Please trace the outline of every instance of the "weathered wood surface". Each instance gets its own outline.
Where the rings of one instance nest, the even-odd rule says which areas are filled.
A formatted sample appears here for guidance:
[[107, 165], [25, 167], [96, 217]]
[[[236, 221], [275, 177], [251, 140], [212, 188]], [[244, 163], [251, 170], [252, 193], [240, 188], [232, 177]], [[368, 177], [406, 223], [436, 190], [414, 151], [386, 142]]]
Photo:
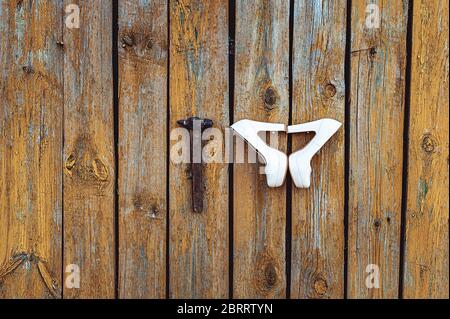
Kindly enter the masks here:
[[[343, 126], [312, 160], [311, 188], [307, 189], [299, 189], [292, 184], [292, 273], [291, 298], [343, 298], [344, 294], [344, 165], [345, 130]], [[292, 124], [303, 123], [324, 118], [332, 118], [345, 124], [345, 88], [344, 69], [346, 34], [346, 1], [329, 1], [322, 3], [305, 0], [295, 2], [293, 33], [293, 91]], [[299, 134], [292, 136], [292, 153], [299, 150], [310, 140]]]
[[[169, 178], [170, 198], [169, 211], [170, 255], [169, 259], [170, 271], [170, 288], [169, 297], [174, 298], [227, 298], [229, 293], [228, 277], [228, 165], [223, 163], [212, 163], [204, 165], [203, 176], [205, 188], [203, 213], [193, 213], [192, 208], [191, 193], [190, 164], [177, 164], [170, 162]], [[229, 124], [228, 81], [228, 1], [189, 0], [189, 1], [170, 1], [170, 98], [170, 130], [179, 127], [176, 121], [195, 115], [204, 118], [212, 119], [215, 127], [223, 131]]]
[[[64, 262], [64, 269], [69, 265], [74, 264], [80, 267], [81, 283], [79, 289], [64, 289], [64, 298], [113, 298], [115, 294], [115, 265], [114, 202], [115, 171], [114, 154], [112, 52], [112, 2], [108, 0], [80, 1], [80, 29], [64, 27], [64, 48], [65, 52], [64, 67]], [[67, 5], [73, 2], [68, 0], [63, 3]]]
[[119, 26], [118, 39], [119, 61], [119, 183], [119, 212], [120, 216], [119, 233], [119, 298], [164, 298], [166, 293], [166, 179], [167, 141], [166, 137], [167, 119], [167, 85], [168, 41], [167, 0], [162, 0], [147, 2], [119, 1]]
[[[167, 295], [172, 298], [226, 298], [231, 294], [236, 298], [344, 298], [344, 269], [347, 265], [347, 297], [352, 298], [449, 298], [449, 278], [448, 220], [449, 216], [448, 178], [449, 118], [448, 2], [443, 0], [389, 1], [384, 0], [296, 1], [236, 0], [236, 17], [230, 17], [229, 1], [187, 0], [54, 1], [46, 0], [0, 0], [0, 298], [115, 298], [163, 298]], [[234, 121], [245, 118], [289, 124], [289, 93], [292, 97], [291, 124], [329, 117], [346, 123], [313, 160], [312, 188], [304, 190], [291, 185], [269, 190], [257, 164], [234, 164], [233, 185], [229, 185], [228, 163], [210, 163], [204, 166], [205, 186], [204, 212], [192, 213], [189, 164], [172, 163], [168, 148], [175, 145], [167, 131], [179, 127], [175, 121], [195, 115], [212, 119], [222, 132]], [[67, 28], [65, 6], [78, 3], [81, 11], [80, 29]], [[66, 267], [73, 264], [80, 266], [81, 289], [65, 287]], [[380, 6], [381, 27], [371, 29], [365, 24], [371, 3]], [[368, 264], [380, 266], [380, 289], [367, 289]], [[210, 155], [224, 156], [225, 147], [213, 149], [224, 140], [219, 135], [204, 141]], [[348, 260], [345, 266], [344, 191], [348, 185]], [[232, 27], [235, 20], [235, 68], [229, 71], [229, 36]], [[411, 57], [407, 58], [407, 15], [413, 5]], [[307, 144], [309, 135], [292, 135], [292, 152]], [[344, 68], [349, 73], [349, 111], [346, 115]], [[114, 67], [118, 67], [118, 106], [114, 108]], [[292, 212], [292, 243], [286, 241], [287, 215]], [[229, 213], [233, 213], [233, 251], [230, 257]], [[349, 180], [344, 180], [345, 149], [349, 150]], [[230, 73], [234, 79], [234, 109], [230, 110]], [[351, 2], [351, 29], [346, 30], [346, 5]], [[278, 148], [286, 152], [288, 138], [280, 132]], [[345, 46], [350, 47], [350, 66], [345, 64]], [[118, 4], [118, 21], [113, 21], [113, 3]], [[113, 44], [113, 26], [118, 25], [118, 37]], [[114, 49], [118, 54], [118, 66], [112, 65]], [[118, 131], [117, 155], [114, 145], [114, 129]], [[288, 92], [290, 67], [292, 71], [292, 92]], [[289, 56], [289, 34], [292, 38], [292, 57]], [[231, 285], [228, 277], [230, 266], [234, 270]], [[286, 200], [289, 188], [293, 197]]]
[[[350, 148], [348, 243], [348, 298], [397, 298], [399, 290], [401, 205], [402, 200], [403, 126], [404, 118], [407, 18], [408, 1], [374, 1], [379, 7], [381, 20], [379, 28], [369, 28], [366, 24], [366, 6], [373, 1], [352, 1], [351, 63]], [[366, 279], [369, 274], [366, 270], [369, 264], [378, 265], [380, 277], [380, 289], [366, 287]]]
[[449, 211], [449, 166], [448, 162], [449, 150], [449, 34], [449, 1], [433, 1], [419, 0], [413, 3], [413, 16], [410, 123], [409, 134], [409, 155], [406, 224], [406, 232], [403, 297], [408, 298], [449, 298], [449, 231], [448, 227]]
[[[287, 123], [289, 114], [289, 93], [288, 88], [289, 70], [289, 41], [289, 1], [236, 1], [235, 71], [235, 80], [234, 121], [249, 119], [266, 122]], [[261, 163], [246, 163], [234, 164], [234, 190], [234, 253], [233, 298], [286, 298], [285, 251], [286, 197], [286, 186], [271, 189], [267, 186], [266, 175], [261, 173]], [[275, 139], [279, 150], [286, 152], [287, 144], [286, 133], [269, 136]]]
[[62, 177], [61, 163], [63, 98], [62, 64], [63, 54], [56, 42], [62, 38], [61, 29], [62, 24], [61, 3], [49, 1], [0, 1], [0, 8], [0, 161], [0, 298], [49, 298], [61, 296]]

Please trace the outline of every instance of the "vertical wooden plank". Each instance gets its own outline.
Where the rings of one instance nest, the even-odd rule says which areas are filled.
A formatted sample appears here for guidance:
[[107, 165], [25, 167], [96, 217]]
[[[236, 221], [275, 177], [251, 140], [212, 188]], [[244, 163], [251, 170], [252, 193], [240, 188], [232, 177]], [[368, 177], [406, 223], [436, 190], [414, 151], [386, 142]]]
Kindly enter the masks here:
[[113, 133], [112, 33], [112, 4], [111, 0], [83, 1], [66, 0], [64, 4], [78, 4], [80, 9], [80, 29], [64, 28], [65, 61], [64, 66], [64, 134], [65, 138], [64, 151], [64, 267], [71, 264], [79, 265], [82, 284], [79, 289], [64, 289], [64, 298], [114, 298], [115, 283], [114, 276], [115, 263], [114, 216], [114, 181], [115, 175], [114, 160]]
[[[350, 144], [348, 269], [348, 298], [398, 298], [400, 233], [402, 190], [403, 133], [407, 21], [408, 1], [384, 1], [352, 1], [352, 12], [351, 77]], [[381, 20], [378, 28], [370, 28], [371, 24], [366, 25], [367, 5], [372, 3], [378, 6]], [[379, 268], [380, 288], [370, 288], [366, 287], [366, 279], [369, 274], [367, 266], [373, 264]]]
[[0, 298], [56, 298], [61, 296], [61, 263], [62, 171], [61, 167], [62, 131], [62, 104], [63, 100], [62, 69], [63, 54], [56, 42], [61, 39], [62, 12], [61, 3], [48, 0], [25, 1], [0, 1], [0, 8], [0, 92], [1, 96], [0, 109]]
[[167, 102], [167, 64], [168, 58], [167, 31], [167, 0], [155, 0], [147, 2], [127, 1], [119, 2], [119, 97], [119, 212], [120, 216], [119, 233], [119, 298], [165, 298], [166, 284], [166, 163], [167, 151], [166, 136]]
[[[169, 170], [170, 184], [170, 298], [226, 298], [228, 294], [228, 165], [223, 163], [211, 163], [203, 166], [205, 191], [204, 196], [204, 208], [202, 213], [193, 213], [191, 206], [191, 181], [189, 177], [190, 164], [176, 164], [171, 161]], [[228, 26], [228, 1], [188, 0], [186, 1], [170, 1], [170, 129], [179, 127], [175, 121], [196, 115], [200, 117], [213, 119], [215, 127], [223, 131], [229, 124], [228, 83]]]
[[[307, 189], [299, 189], [292, 185], [292, 281], [291, 297], [296, 298], [343, 298], [344, 294], [344, 166], [344, 142], [345, 131], [343, 126], [312, 160], [311, 188]], [[292, 119], [295, 124], [326, 118], [332, 118], [344, 124], [345, 112], [345, 87], [344, 70], [346, 31], [346, 1], [315, 1], [303, 0], [295, 2], [294, 15], [293, 60], [293, 102]], [[300, 149], [309, 141], [305, 136], [296, 133], [292, 138], [292, 153]]]
[[449, 168], [448, 164], [449, 148], [449, 62], [448, 58], [449, 50], [448, 42], [449, 30], [449, 1], [434, 1], [416, 0], [413, 7], [413, 17], [410, 128], [406, 228], [406, 232], [403, 297], [408, 298], [449, 298], [449, 244], [448, 240], [449, 198], [448, 194], [449, 184]]
[[[271, 1], [265, 0], [249, 1], [237, 0], [236, 5], [236, 35], [234, 120], [249, 119], [260, 121], [287, 124], [289, 115], [289, 92], [288, 88], [289, 72], [289, 1]], [[278, 188], [268, 188], [265, 175], [260, 173], [260, 165], [252, 163], [235, 163], [234, 168], [234, 254], [233, 297], [238, 298], [286, 298], [285, 255], [286, 189], [285, 185]], [[287, 143], [286, 134], [281, 133], [277, 136], [280, 151], [286, 152]]]

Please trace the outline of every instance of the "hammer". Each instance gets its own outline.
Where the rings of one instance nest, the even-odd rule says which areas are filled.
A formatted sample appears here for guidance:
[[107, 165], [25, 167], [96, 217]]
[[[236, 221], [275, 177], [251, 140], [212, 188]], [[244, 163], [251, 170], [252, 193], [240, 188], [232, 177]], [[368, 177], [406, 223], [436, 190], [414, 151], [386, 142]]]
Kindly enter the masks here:
[[213, 121], [209, 119], [202, 119], [198, 117], [189, 117], [191, 118], [177, 121], [178, 124], [191, 131], [192, 131], [190, 145], [190, 154], [192, 181], [192, 208], [194, 212], [201, 213], [203, 209], [203, 189], [202, 166], [202, 133], [204, 130], [213, 126]]

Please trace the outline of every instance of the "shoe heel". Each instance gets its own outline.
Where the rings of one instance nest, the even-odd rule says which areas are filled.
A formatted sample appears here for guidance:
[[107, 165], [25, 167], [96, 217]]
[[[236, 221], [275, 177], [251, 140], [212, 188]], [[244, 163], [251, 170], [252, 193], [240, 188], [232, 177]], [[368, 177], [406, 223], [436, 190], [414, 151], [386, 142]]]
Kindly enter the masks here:
[[310, 186], [311, 172], [311, 165], [310, 163], [312, 158], [322, 147], [336, 132], [342, 125], [340, 122], [332, 119], [322, 119], [317, 121], [301, 124], [290, 126], [288, 128], [288, 133], [311, 132], [315, 132], [316, 134], [308, 144], [302, 149], [289, 155], [289, 167], [291, 175], [296, 187], [303, 188], [307, 188]]
[[288, 159], [285, 154], [267, 145], [257, 134], [259, 131], [263, 132], [286, 131], [287, 129], [286, 125], [275, 123], [268, 123], [260, 122], [244, 119], [233, 124], [231, 127], [238, 135], [244, 139], [251, 148], [257, 151], [260, 156], [264, 159], [267, 183], [269, 187], [278, 187], [282, 185], [288, 168]]

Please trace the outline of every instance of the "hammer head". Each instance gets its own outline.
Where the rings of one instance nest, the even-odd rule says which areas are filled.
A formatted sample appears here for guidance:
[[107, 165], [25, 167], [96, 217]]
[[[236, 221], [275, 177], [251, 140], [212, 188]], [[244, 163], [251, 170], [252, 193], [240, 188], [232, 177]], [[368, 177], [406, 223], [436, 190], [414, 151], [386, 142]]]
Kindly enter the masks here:
[[202, 119], [198, 117], [194, 116], [196, 117], [191, 117], [187, 119], [183, 120], [178, 120], [177, 123], [182, 126], [190, 130], [192, 130], [194, 127], [194, 122], [199, 121], [200, 121], [201, 126], [201, 130], [204, 130], [213, 126], [213, 121], [209, 119]]

